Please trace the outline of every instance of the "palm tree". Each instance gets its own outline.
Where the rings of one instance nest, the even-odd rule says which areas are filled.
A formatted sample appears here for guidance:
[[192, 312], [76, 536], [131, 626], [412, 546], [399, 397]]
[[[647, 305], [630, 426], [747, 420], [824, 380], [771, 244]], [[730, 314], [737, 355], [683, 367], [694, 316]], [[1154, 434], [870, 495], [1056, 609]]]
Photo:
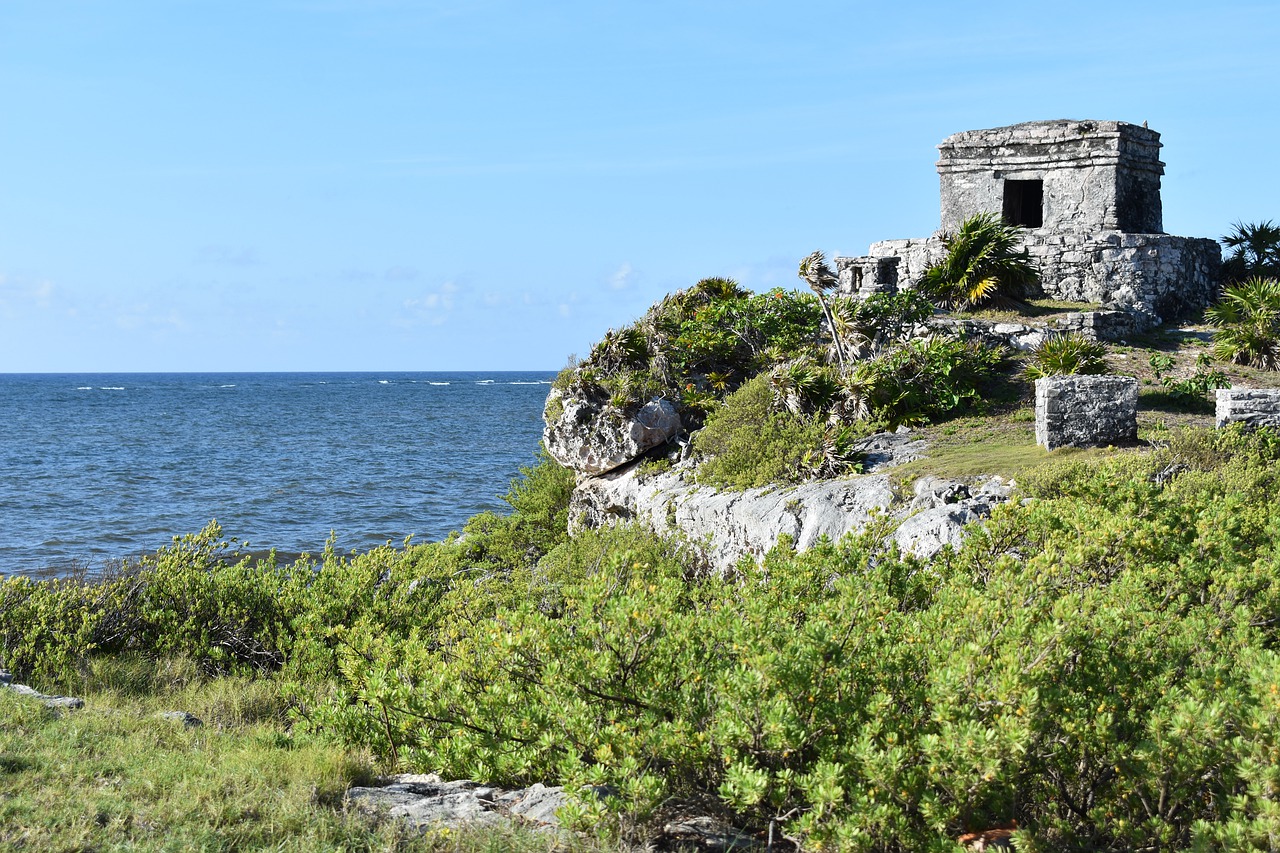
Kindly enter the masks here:
[[810, 287], [818, 297], [827, 325], [831, 332], [838, 363], [842, 373], [845, 367], [845, 355], [840, 336], [826, 294], [838, 285], [838, 277], [826, 263], [824, 253], [820, 250], [812, 253], [801, 261], [798, 274]]
[[1239, 364], [1257, 367], [1266, 370], [1280, 370], [1280, 280], [1254, 277], [1227, 287], [1220, 302], [1206, 311], [1206, 319], [1216, 327], [1213, 336], [1215, 357]]
[[1261, 223], [1233, 223], [1233, 233], [1222, 237], [1220, 241], [1230, 252], [1223, 265], [1223, 280], [1227, 283], [1242, 282], [1251, 277], [1280, 278], [1280, 229], [1269, 220]]
[[947, 254], [943, 260], [926, 271], [917, 288], [941, 307], [963, 310], [992, 301], [998, 297], [1014, 300], [1022, 299], [1038, 282], [1038, 274], [1025, 247], [1018, 250], [1022, 230], [992, 213], [980, 213], [963, 221], [958, 231], [945, 237], [944, 244]]

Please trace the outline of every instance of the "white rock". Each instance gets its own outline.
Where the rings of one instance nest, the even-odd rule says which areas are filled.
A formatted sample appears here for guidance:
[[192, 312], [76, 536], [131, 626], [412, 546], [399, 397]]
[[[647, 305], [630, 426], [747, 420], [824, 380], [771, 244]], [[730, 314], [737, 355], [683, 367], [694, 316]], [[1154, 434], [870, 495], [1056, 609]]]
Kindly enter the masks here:
[[544, 412], [545, 421], [544, 443], [549, 453], [557, 462], [581, 475], [598, 475], [612, 470], [669, 441], [677, 435], [681, 426], [680, 418], [669, 400], [655, 400], [645, 404], [633, 416], [627, 416], [607, 402], [566, 396], [560, 389], [552, 388]]

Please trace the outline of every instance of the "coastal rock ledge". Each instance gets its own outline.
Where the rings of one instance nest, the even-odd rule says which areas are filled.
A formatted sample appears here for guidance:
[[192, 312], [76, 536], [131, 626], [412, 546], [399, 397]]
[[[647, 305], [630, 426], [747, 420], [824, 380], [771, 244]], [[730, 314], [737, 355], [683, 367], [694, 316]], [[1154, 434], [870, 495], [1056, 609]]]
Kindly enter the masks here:
[[834, 542], [851, 533], [860, 533], [880, 517], [897, 522], [891, 538], [902, 551], [927, 560], [947, 546], [959, 547], [967, 526], [988, 516], [994, 506], [1007, 500], [1015, 485], [995, 475], [972, 483], [929, 476], [916, 479], [910, 494], [897, 495], [892, 477], [880, 469], [918, 457], [924, 444], [905, 435], [878, 435], [879, 447], [868, 455], [872, 474], [786, 486], [767, 487], [738, 491], [722, 491], [694, 483], [692, 462], [684, 462], [661, 474], [644, 476], [636, 465], [580, 480], [570, 503], [570, 531], [630, 521], [640, 522], [659, 532], [679, 532], [701, 548], [714, 570], [727, 571], [745, 557], [758, 561], [786, 535], [797, 550], [807, 550], [824, 537]]

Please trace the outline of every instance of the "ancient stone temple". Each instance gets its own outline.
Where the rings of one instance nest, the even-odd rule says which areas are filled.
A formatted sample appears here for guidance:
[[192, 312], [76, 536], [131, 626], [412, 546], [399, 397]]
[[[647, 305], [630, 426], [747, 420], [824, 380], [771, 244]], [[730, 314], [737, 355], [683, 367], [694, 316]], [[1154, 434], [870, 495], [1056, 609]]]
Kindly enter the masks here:
[[1169, 236], [1163, 232], [1160, 185], [1164, 164], [1159, 160], [1160, 135], [1148, 128], [1122, 122], [1055, 120], [955, 133], [940, 144], [941, 228], [929, 238], [874, 242], [865, 258], [836, 258], [842, 293], [868, 295], [915, 284], [928, 266], [943, 257], [942, 237], [975, 213], [994, 212], [1024, 229], [1024, 243], [1038, 266], [1045, 295], [1056, 299], [1095, 303], [1126, 316], [1125, 326], [1142, 329], [1191, 314], [1216, 299], [1222, 250], [1214, 239]]

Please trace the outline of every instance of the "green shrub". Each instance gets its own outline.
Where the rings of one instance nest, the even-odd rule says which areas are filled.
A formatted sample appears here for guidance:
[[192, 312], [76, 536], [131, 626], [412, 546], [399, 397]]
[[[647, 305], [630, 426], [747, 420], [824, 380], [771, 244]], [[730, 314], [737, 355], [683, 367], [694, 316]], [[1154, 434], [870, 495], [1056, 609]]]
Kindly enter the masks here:
[[[106, 681], [124, 691], [131, 677], [141, 679], [135, 691], [147, 689], [147, 661], [182, 661], [203, 675], [268, 673], [281, 670], [300, 683], [319, 684], [336, 677], [342, 650], [349, 651], [356, 637], [402, 637], [431, 629], [447, 612], [454, 587], [480, 579], [493, 607], [517, 594], [539, 560], [567, 537], [567, 511], [573, 476], [543, 454], [538, 464], [524, 469], [505, 497], [514, 510], [506, 517], [487, 512], [469, 521], [462, 539], [398, 548], [386, 546], [348, 557], [337, 554], [331, 542], [320, 559], [279, 566], [273, 554], [262, 560], [236, 554], [215, 522], [102, 579], [72, 578], [38, 581], [19, 576], [0, 580], [0, 666], [53, 690]], [[108, 655], [122, 662], [114, 671], [99, 662]]]
[[780, 289], [753, 295], [729, 279], [711, 278], [662, 299], [632, 326], [608, 332], [585, 360], [564, 370], [554, 384], [564, 392], [628, 412], [657, 397], [671, 400], [680, 412], [687, 429], [695, 429], [724, 396], [752, 376], [780, 360], [817, 347], [822, 309], [814, 296]]
[[945, 259], [927, 269], [917, 288], [939, 306], [964, 310], [991, 302], [999, 298], [1016, 300], [1026, 298], [1038, 284], [1038, 275], [1026, 249], [1017, 249], [1021, 241], [1020, 229], [1007, 223], [996, 214], [981, 213], [964, 220], [957, 231], [944, 237]]
[[902, 424], [917, 424], [955, 413], [981, 400], [981, 386], [993, 378], [997, 368], [1006, 358], [1005, 351], [976, 342], [941, 336], [909, 340], [891, 348], [878, 357], [855, 365], [848, 385], [851, 394], [860, 396], [870, 417], [878, 419], [892, 428]]
[[1280, 369], [1280, 279], [1255, 277], [1226, 287], [1219, 303], [1206, 311], [1206, 318], [1215, 328], [1213, 350], [1216, 358], [1272, 371]]
[[1211, 369], [1212, 359], [1208, 353], [1197, 355], [1195, 372], [1189, 377], [1179, 378], [1165, 374], [1174, 367], [1174, 359], [1167, 355], [1157, 353], [1150, 356], [1149, 361], [1156, 378], [1166, 389], [1172, 399], [1186, 405], [1195, 405], [1204, 403], [1206, 394], [1216, 389], [1230, 387], [1230, 382], [1222, 371]]
[[739, 490], [779, 483], [797, 482], [806, 476], [805, 464], [820, 448], [824, 431], [822, 423], [807, 415], [774, 411], [774, 396], [767, 374], [761, 374], [728, 396], [723, 405], [712, 413], [706, 424], [693, 438], [694, 450], [704, 458], [698, 469], [698, 481], [713, 486]]
[[1090, 340], [1078, 333], [1050, 334], [1032, 353], [1030, 360], [1024, 369], [1024, 375], [1030, 380], [1061, 375], [1096, 375], [1109, 373], [1105, 358], [1107, 352], [1105, 344]]
[[347, 708], [350, 735], [411, 767], [500, 782], [556, 779], [569, 785], [608, 785], [610, 798], [585, 797], [566, 816], [641, 832], [666, 809], [709, 809], [763, 834], [770, 826], [808, 849], [946, 851], [963, 829], [1019, 820], [1022, 849], [1185, 849], [1192, 846], [1266, 849], [1275, 826], [1275, 750], [1280, 747], [1280, 655], [1274, 651], [1280, 600], [1280, 507], [1272, 498], [1280, 481], [1280, 443], [1274, 435], [1235, 430], [1184, 439], [1211, 448], [1202, 465], [1160, 482], [1154, 476], [1172, 457], [1126, 455], [1112, 462], [1064, 467], [1041, 482], [1037, 500], [1003, 506], [959, 548], [926, 567], [878, 544], [883, 532], [797, 554], [783, 548], [730, 576], [701, 575], [659, 545], [631, 552], [594, 541], [566, 575], [554, 607], [541, 598], [512, 601], [488, 621], [466, 622], [443, 643], [410, 642], [388, 648], [364, 664], [369, 677]]

